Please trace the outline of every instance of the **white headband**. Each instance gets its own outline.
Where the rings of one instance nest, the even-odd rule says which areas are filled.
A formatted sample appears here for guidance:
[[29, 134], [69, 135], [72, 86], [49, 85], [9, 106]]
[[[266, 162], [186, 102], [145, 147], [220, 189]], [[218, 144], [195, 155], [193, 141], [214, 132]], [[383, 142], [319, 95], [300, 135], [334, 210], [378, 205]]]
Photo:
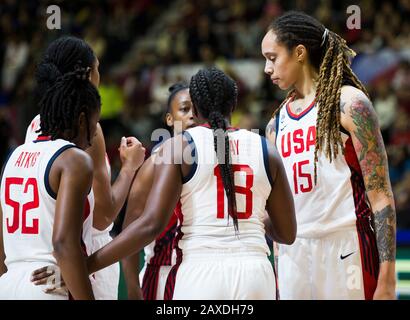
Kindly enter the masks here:
[[329, 31], [326, 27], [325, 30], [322, 36], [322, 41], [320, 46], [321, 48], [324, 44], [326, 40], [326, 39]]

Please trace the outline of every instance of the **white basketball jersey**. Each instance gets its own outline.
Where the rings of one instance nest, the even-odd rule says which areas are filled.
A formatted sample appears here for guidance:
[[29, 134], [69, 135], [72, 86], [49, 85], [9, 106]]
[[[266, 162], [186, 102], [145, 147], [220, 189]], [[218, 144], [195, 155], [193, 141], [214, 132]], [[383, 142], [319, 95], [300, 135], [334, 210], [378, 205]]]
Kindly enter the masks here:
[[[87, 210], [91, 210], [90, 212], [92, 213], [94, 208], [94, 194], [92, 190], [87, 197], [88, 204], [86, 204], [85, 213], [85, 217], [82, 234], [83, 234], [83, 245], [85, 248], [88, 255], [90, 255], [94, 252], [93, 237], [93, 232], [92, 228], [93, 224], [93, 214], [88, 214], [87, 215]], [[31, 122], [26, 131], [25, 144], [30, 142], [35, 141], [40, 133], [35, 132], [40, 129], [40, 115], [38, 114]], [[106, 159], [107, 166], [109, 166], [108, 157]]]
[[266, 141], [263, 137], [246, 130], [236, 130], [229, 133], [230, 151], [232, 158], [235, 186], [239, 233], [235, 233], [233, 218], [228, 216], [228, 203], [214, 148], [214, 131], [202, 125], [188, 130], [185, 133], [188, 138], [192, 138], [197, 159], [197, 165], [192, 165], [192, 172], [183, 185], [181, 193], [178, 233], [176, 240], [179, 258], [181, 251], [209, 249], [228, 249], [226, 248], [253, 250], [270, 254], [269, 248], [266, 243], [263, 219], [265, 212], [266, 202], [270, 194], [271, 188], [269, 177], [267, 173], [269, 169], [266, 145]]
[[25, 143], [30, 142], [36, 140], [39, 134], [35, 132], [40, 129], [40, 115], [38, 114], [31, 122], [26, 131], [25, 142]]
[[[12, 153], [5, 167], [1, 183], [1, 203], [3, 215], [3, 238], [6, 257], [5, 263], [8, 267], [13, 263], [33, 261], [56, 264], [53, 252], [52, 238], [54, 222], [56, 200], [57, 196], [52, 190], [49, 184], [49, 172], [54, 161], [61, 153], [75, 145], [67, 141], [60, 139], [53, 141], [40, 138], [38, 140], [21, 145]], [[84, 217], [89, 216], [94, 204], [92, 195], [87, 203]], [[86, 234], [83, 242], [90, 241], [88, 233]], [[90, 222], [86, 221], [84, 225], [88, 226]]]
[[361, 171], [350, 136], [342, 129], [341, 135], [344, 144], [345, 154], [340, 149], [338, 155], [331, 163], [326, 157], [324, 152], [319, 152], [317, 166], [317, 185], [314, 184], [314, 158], [316, 131], [317, 107], [314, 102], [303, 112], [297, 116], [290, 111], [289, 100], [276, 117], [276, 144], [286, 170], [287, 176], [294, 198], [297, 223], [297, 237], [320, 237], [338, 231], [355, 226], [357, 217], [368, 219], [370, 215], [370, 210], [366, 202], [364, 185]]

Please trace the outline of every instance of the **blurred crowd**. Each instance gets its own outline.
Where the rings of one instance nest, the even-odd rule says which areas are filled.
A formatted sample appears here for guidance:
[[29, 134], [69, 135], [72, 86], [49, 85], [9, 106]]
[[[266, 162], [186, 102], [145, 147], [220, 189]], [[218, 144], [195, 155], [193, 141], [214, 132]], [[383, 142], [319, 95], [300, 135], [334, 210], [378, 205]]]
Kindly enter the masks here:
[[[86, 0], [82, 1], [0, 0], [0, 106], [0, 165], [4, 162], [9, 151], [24, 140], [25, 128], [38, 111], [33, 96], [35, 67], [48, 42], [64, 34], [72, 34], [83, 38], [93, 47], [100, 61], [102, 107], [101, 122], [106, 137], [107, 149], [115, 170], [118, 165], [117, 149], [121, 136], [132, 134], [151, 147], [151, 133], [155, 128], [164, 127], [163, 118], [169, 85], [177, 80], [189, 81], [189, 74], [174, 72], [181, 66], [195, 66], [217, 64], [237, 81], [239, 89], [238, 107], [233, 116], [234, 125], [250, 129], [259, 128], [262, 132], [273, 111], [285, 96], [263, 74], [263, 61], [260, 51], [260, 42], [268, 25], [280, 14], [290, 9], [301, 10], [316, 17], [330, 29], [342, 35], [357, 53], [353, 68], [369, 89], [380, 123], [389, 158], [390, 174], [396, 200], [399, 228], [410, 228], [410, 23], [410, 0], [384, 1], [366, 0], [356, 1], [361, 10], [361, 30], [349, 30], [346, 26], [348, 1], [305, 0], [177, 0], [171, 1], [149, 0]], [[52, 4], [60, 5], [62, 17], [62, 30], [48, 30], [46, 8]], [[256, 72], [261, 80], [250, 85], [249, 80], [237, 72], [236, 64], [241, 61], [253, 61], [257, 67]]]

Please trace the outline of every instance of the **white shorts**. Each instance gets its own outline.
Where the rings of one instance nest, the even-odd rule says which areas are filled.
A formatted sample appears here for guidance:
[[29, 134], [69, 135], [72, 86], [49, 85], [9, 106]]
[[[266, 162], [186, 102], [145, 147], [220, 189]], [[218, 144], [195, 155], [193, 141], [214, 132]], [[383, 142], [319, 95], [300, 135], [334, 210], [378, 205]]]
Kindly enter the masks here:
[[379, 265], [377, 248], [374, 235], [368, 226], [337, 232], [322, 238], [309, 239], [305, 238], [298, 238], [291, 246], [279, 245], [279, 255], [278, 282], [280, 299], [299, 299], [319, 300], [326, 299], [338, 300], [345, 299], [351, 300], [366, 299], [372, 299], [377, 283]]
[[0, 277], [0, 300], [68, 300], [69, 298], [67, 290], [64, 290], [58, 294], [54, 293], [50, 294], [43, 291], [48, 285], [43, 285], [35, 286], [30, 280], [32, 271], [51, 264], [48, 262], [23, 262], [13, 264], [9, 267], [8, 271]]
[[145, 264], [139, 275], [140, 284], [143, 292], [144, 300], [164, 300], [164, 294], [168, 276], [172, 266], [148, 266]]
[[[119, 263], [115, 263], [97, 272], [93, 275], [95, 280], [92, 284], [94, 295], [96, 300], [118, 300], [118, 290], [120, 274], [120, 268]], [[93, 234], [93, 253], [108, 244], [112, 239], [107, 228], [104, 232]]]
[[167, 288], [170, 292], [166, 293], [166, 298], [176, 300], [186, 299], [191, 300], [274, 300], [276, 297], [276, 286], [275, 277], [272, 265], [265, 253], [261, 252], [226, 249], [221, 250], [207, 250], [205, 255], [203, 250], [197, 253], [184, 253], [182, 263], [173, 267], [168, 278]]

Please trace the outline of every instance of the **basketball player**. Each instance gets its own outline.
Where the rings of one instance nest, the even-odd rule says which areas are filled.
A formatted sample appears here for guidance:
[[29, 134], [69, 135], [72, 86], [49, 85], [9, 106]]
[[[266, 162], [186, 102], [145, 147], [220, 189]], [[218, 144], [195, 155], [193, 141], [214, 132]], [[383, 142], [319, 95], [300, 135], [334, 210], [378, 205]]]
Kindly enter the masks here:
[[[122, 264], [128, 292], [128, 299], [141, 299], [142, 297], [146, 300], [163, 300], [166, 281], [174, 259], [172, 245], [175, 237], [177, 224], [177, 216], [173, 214], [169, 223], [163, 232], [151, 243], [144, 248], [145, 256], [145, 265], [138, 278], [139, 258], [139, 253], [135, 254], [123, 259]], [[165, 120], [168, 127], [173, 131], [173, 135], [180, 134], [182, 131], [195, 126], [192, 110], [192, 103], [190, 98], [188, 85], [182, 83], [178, 83], [171, 86], [169, 89], [170, 94], [168, 99], [166, 116]], [[140, 216], [144, 209], [149, 192], [153, 182], [154, 172], [155, 152], [159, 148], [155, 148], [151, 157], [146, 160], [138, 172], [130, 191], [127, 204], [126, 214], [124, 219], [123, 230]], [[142, 283], [142, 292], [139, 284]]]
[[265, 72], [281, 90], [291, 89], [283, 104], [274, 112], [266, 133], [271, 142], [275, 143], [282, 158], [295, 201], [298, 229], [296, 241], [292, 246], [279, 246], [279, 290], [282, 299], [395, 299], [395, 243], [396, 223], [394, 202], [388, 172], [387, 158], [376, 115], [365, 88], [350, 68], [350, 59], [355, 55], [339, 35], [329, 30], [313, 18], [303, 13], [289, 12], [276, 19], [269, 28], [262, 42], [262, 54], [266, 59]]
[[94, 203], [87, 198], [92, 186], [93, 167], [91, 158], [83, 150], [89, 147], [91, 138], [95, 133], [100, 112], [100, 97], [95, 87], [88, 80], [90, 69], [80, 68], [56, 81], [46, 93], [40, 103], [41, 109], [41, 135], [35, 140], [19, 146], [11, 155], [6, 164], [1, 182], [0, 239], [0, 264], [3, 271], [7, 270], [0, 278], [0, 299], [67, 299], [68, 295], [47, 294], [42, 290], [45, 286], [35, 286], [30, 281], [30, 274], [34, 269], [51, 264], [59, 266], [67, 287], [74, 299], [94, 299], [93, 293], [86, 267], [84, 251], [81, 245], [81, 233], [83, 222], [93, 209]]
[[205, 126], [195, 127], [165, 142], [157, 154], [152, 188], [142, 215], [109, 244], [92, 255], [88, 260], [89, 272], [93, 272], [139, 250], [157, 237], [165, 228], [176, 206], [179, 221], [175, 245], [177, 255], [176, 262], [168, 277], [164, 299], [276, 299], [275, 280], [273, 269], [268, 259], [269, 249], [266, 243], [264, 226], [265, 208], [269, 214], [276, 241], [289, 244], [293, 242], [296, 230], [293, 201], [281, 161], [273, 147], [257, 134], [244, 130], [234, 130], [228, 126], [232, 111], [236, 105], [237, 89], [235, 82], [218, 69], [202, 69], [191, 79], [190, 92], [195, 114], [201, 122], [208, 122]]
[[[137, 170], [144, 160], [145, 150], [135, 137], [122, 138], [119, 150], [122, 167], [113, 185], [111, 186], [110, 166], [106, 154], [104, 137], [101, 127], [98, 123], [96, 133], [92, 138], [92, 146], [86, 151], [92, 158], [94, 167], [93, 184], [93, 190], [95, 198], [95, 208], [91, 217], [93, 229], [91, 229], [91, 243], [86, 245], [90, 254], [112, 240], [109, 234], [115, 220], [125, 201], [133, 178]], [[41, 97], [56, 80], [60, 76], [73, 70], [77, 67], [91, 68], [90, 80], [98, 88], [100, 78], [98, 70], [99, 62], [90, 46], [84, 40], [74, 37], [62, 37], [50, 43], [37, 69], [36, 78], [38, 85], [38, 93]], [[115, 264], [99, 272], [94, 275], [93, 288], [96, 299], [117, 299], [118, 295], [119, 273], [119, 264]], [[27, 130], [26, 142], [35, 140], [41, 117], [37, 116], [31, 123]]]

